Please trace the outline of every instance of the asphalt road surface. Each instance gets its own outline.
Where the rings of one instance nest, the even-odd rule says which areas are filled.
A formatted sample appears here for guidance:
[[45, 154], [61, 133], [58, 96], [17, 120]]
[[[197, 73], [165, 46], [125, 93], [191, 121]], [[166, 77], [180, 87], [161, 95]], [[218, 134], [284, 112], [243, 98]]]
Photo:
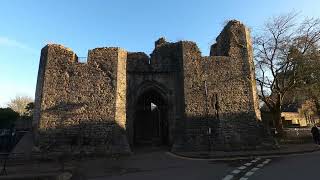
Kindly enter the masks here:
[[127, 158], [123, 158], [112, 161], [108, 160], [97, 160], [84, 163], [80, 171], [85, 174], [88, 179], [93, 180], [102, 180], [106, 179], [115, 180], [142, 180], [146, 179], [151, 180], [177, 180], [181, 179], [186, 180], [215, 180], [213, 179], [221, 180], [230, 172], [235, 168], [241, 165], [245, 161], [237, 161], [219, 162], [208, 160], [194, 160], [176, 157], [164, 151], [154, 151], [150, 152], [145, 152], [136, 154]]
[[146, 152], [123, 159], [111, 161], [110, 160], [106, 161], [100, 160], [86, 163], [82, 168], [89, 180], [101, 180], [105, 179], [116, 180], [145, 180], [175, 180], [179, 179], [188, 180], [245, 180], [249, 179], [256, 180], [283, 180], [288, 179], [293, 180], [297, 179], [298, 180], [320, 179], [319, 171], [320, 173], [320, 152], [317, 152], [305, 154], [275, 157], [259, 157], [243, 160], [214, 161], [212, 160], [194, 160], [185, 158], [181, 158], [173, 156], [169, 153], [162, 151]]
[[315, 152], [313, 153], [304, 154], [300, 155], [274, 158], [270, 158], [272, 159], [269, 164], [254, 173], [249, 179], [256, 180], [271, 180], [269, 179], [276, 180], [276, 179], [283, 180], [287, 179], [294, 180], [320, 180], [320, 152]]

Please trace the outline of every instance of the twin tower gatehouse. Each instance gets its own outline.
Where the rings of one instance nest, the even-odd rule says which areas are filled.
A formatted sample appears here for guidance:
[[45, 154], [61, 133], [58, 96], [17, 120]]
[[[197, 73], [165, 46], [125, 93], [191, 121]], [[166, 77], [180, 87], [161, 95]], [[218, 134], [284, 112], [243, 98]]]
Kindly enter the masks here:
[[120, 152], [130, 152], [136, 147], [142, 145], [165, 145], [173, 151], [241, 150], [260, 148], [267, 136], [261, 122], [259, 106], [256, 87], [252, 47], [249, 30], [238, 21], [230, 21], [216, 39], [216, 43], [211, 46], [210, 56], [203, 57], [195, 43], [189, 41], [167, 42], [163, 37], [155, 42], [155, 48], [150, 56], [140, 52], [128, 52], [120, 48], [107, 47], [89, 50], [86, 63], [79, 62], [76, 54], [69, 49], [57, 44], [48, 44], [42, 49], [38, 74], [35, 103], [34, 121], [33, 123], [38, 143], [43, 144], [53, 144], [57, 147], [76, 143], [80, 147], [87, 148], [93, 151], [102, 151], [107, 153]]

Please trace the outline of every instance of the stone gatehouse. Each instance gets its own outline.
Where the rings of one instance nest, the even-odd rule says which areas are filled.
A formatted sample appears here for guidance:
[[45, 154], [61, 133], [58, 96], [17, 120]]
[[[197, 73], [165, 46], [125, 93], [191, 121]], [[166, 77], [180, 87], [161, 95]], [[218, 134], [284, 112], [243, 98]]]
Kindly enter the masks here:
[[216, 39], [216, 43], [211, 46], [210, 56], [203, 57], [196, 44], [190, 41], [168, 42], [163, 38], [156, 40], [154, 52], [149, 56], [141, 52], [128, 52], [120, 48], [106, 47], [89, 50], [86, 64], [79, 62], [76, 54], [69, 49], [57, 44], [49, 44], [42, 48], [38, 75], [35, 104], [34, 127], [37, 131], [39, 143], [60, 145], [74, 143], [75, 141], [79, 144], [108, 152], [122, 152], [131, 151], [138, 145], [165, 145], [173, 151], [240, 150], [260, 147], [267, 136], [261, 124], [257, 95], [254, 70], [252, 46], [249, 31], [244, 25], [237, 21], [230, 21]]

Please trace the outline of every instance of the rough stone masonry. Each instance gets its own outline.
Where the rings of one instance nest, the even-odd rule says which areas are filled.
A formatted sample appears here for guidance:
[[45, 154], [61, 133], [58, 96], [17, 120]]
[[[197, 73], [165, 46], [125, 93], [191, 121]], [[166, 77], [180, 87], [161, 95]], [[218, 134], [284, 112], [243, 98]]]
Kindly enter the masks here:
[[155, 42], [155, 48], [150, 56], [140, 52], [128, 52], [120, 48], [108, 47], [89, 50], [86, 63], [79, 62], [76, 54], [69, 49], [57, 44], [48, 44], [42, 49], [39, 68], [36, 92], [34, 122], [33, 122], [38, 144], [56, 147], [67, 145], [75, 145], [79, 148], [88, 148], [92, 151], [98, 151], [108, 153], [116, 153], [129, 152], [141, 145], [150, 146], [165, 145], [173, 151], [203, 151], [226, 150], [240, 150], [264, 148], [269, 137], [262, 125], [259, 111], [254, 69], [252, 46], [249, 30], [240, 22], [233, 20], [226, 25], [211, 47], [210, 56], [203, 57], [196, 44], [189, 41], [182, 41], [171, 43], [162, 38]]

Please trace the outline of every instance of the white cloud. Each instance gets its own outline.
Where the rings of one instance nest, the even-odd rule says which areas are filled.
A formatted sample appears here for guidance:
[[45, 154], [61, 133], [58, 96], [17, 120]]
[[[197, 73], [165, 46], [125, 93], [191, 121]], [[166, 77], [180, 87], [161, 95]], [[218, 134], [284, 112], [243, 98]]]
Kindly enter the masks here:
[[3, 46], [17, 48], [22, 49], [28, 51], [32, 53], [36, 53], [37, 51], [34, 49], [30, 47], [24, 43], [17, 41], [13, 39], [8, 39], [10, 38], [0, 36], [0, 46]]

